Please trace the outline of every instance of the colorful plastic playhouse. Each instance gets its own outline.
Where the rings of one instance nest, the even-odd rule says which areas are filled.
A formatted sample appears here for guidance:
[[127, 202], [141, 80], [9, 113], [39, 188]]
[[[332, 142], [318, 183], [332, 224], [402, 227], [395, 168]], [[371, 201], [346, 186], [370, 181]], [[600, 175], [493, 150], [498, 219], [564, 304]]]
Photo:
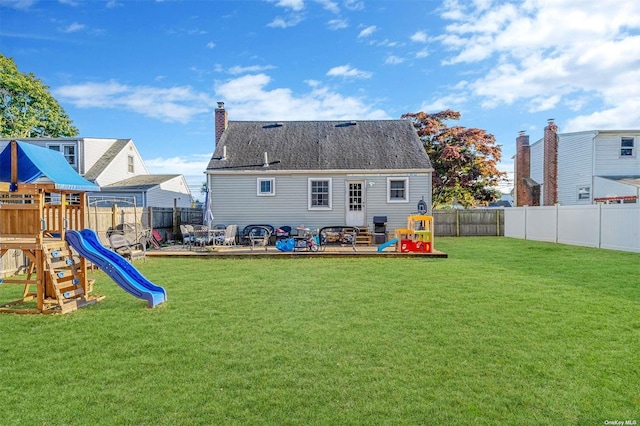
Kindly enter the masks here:
[[395, 229], [396, 243], [396, 251], [402, 253], [417, 252], [432, 253], [433, 249], [433, 217], [424, 215], [412, 215], [407, 217], [407, 228]]

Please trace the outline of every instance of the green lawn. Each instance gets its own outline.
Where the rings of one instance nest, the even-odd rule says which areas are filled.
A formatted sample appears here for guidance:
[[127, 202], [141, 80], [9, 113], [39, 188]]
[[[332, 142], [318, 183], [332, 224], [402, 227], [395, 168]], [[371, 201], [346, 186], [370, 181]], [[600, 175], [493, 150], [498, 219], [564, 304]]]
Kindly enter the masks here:
[[[436, 248], [449, 253], [449, 259], [389, 258], [324, 258], [186, 259], [152, 258], [135, 264], [150, 280], [166, 288], [169, 302], [153, 310], [120, 289], [99, 270], [93, 274], [97, 279], [94, 293], [107, 295], [105, 301], [64, 316], [0, 315], [0, 425], [155, 425], [272, 424], [279, 425], [460, 424], [603, 425], [607, 421], [640, 420], [640, 254], [609, 251], [499, 238], [436, 239]], [[17, 286], [0, 285], [0, 301], [11, 300]]]

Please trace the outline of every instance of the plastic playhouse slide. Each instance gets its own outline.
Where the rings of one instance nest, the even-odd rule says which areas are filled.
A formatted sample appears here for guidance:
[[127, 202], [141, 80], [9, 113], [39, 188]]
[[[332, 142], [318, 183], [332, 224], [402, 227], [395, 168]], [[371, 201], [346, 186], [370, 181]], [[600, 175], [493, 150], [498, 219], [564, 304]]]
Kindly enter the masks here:
[[72, 230], [66, 231], [66, 240], [79, 254], [95, 264], [114, 280], [119, 286], [132, 295], [138, 298], [146, 300], [150, 309], [166, 301], [166, 293], [165, 289], [154, 284], [147, 279], [123, 257], [102, 245], [94, 231], [90, 229], [85, 229], [79, 232]]
[[378, 252], [381, 252], [386, 248], [396, 243], [397, 242], [397, 238], [393, 238], [388, 241], [378, 246], [377, 249]]

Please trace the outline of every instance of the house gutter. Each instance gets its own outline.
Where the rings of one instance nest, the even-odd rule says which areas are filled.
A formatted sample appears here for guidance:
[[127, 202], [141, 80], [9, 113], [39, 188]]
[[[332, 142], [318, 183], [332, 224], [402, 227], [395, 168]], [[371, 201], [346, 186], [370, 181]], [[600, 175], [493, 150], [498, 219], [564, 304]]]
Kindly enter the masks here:
[[434, 168], [424, 169], [400, 169], [396, 170], [384, 169], [335, 169], [313, 170], [282, 170], [264, 169], [260, 164], [260, 168], [249, 170], [233, 168], [219, 169], [207, 169], [204, 174], [213, 175], [263, 174], [278, 175], [290, 175], [294, 174], [305, 175], [315, 175], [338, 174], [358, 176], [363, 175], [372, 175], [387, 176], [391, 174], [396, 175], [404, 175], [408, 174], [415, 175], [424, 175], [435, 172]]

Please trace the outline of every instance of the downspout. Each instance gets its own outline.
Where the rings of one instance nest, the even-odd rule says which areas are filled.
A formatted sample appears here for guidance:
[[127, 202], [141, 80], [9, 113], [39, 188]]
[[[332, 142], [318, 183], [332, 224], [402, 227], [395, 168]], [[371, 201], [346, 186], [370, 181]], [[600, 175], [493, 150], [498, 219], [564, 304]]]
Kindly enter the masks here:
[[596, 157], [596, 139], [599, 135], [599, 131], [595, 131], [595, 133], [592, 139], [592, 165], [591, 182], [592, 180], [590, 195], [591, 199], [591, 203], [593, 203], [593, 199], [595, 198], [595, 179]]

